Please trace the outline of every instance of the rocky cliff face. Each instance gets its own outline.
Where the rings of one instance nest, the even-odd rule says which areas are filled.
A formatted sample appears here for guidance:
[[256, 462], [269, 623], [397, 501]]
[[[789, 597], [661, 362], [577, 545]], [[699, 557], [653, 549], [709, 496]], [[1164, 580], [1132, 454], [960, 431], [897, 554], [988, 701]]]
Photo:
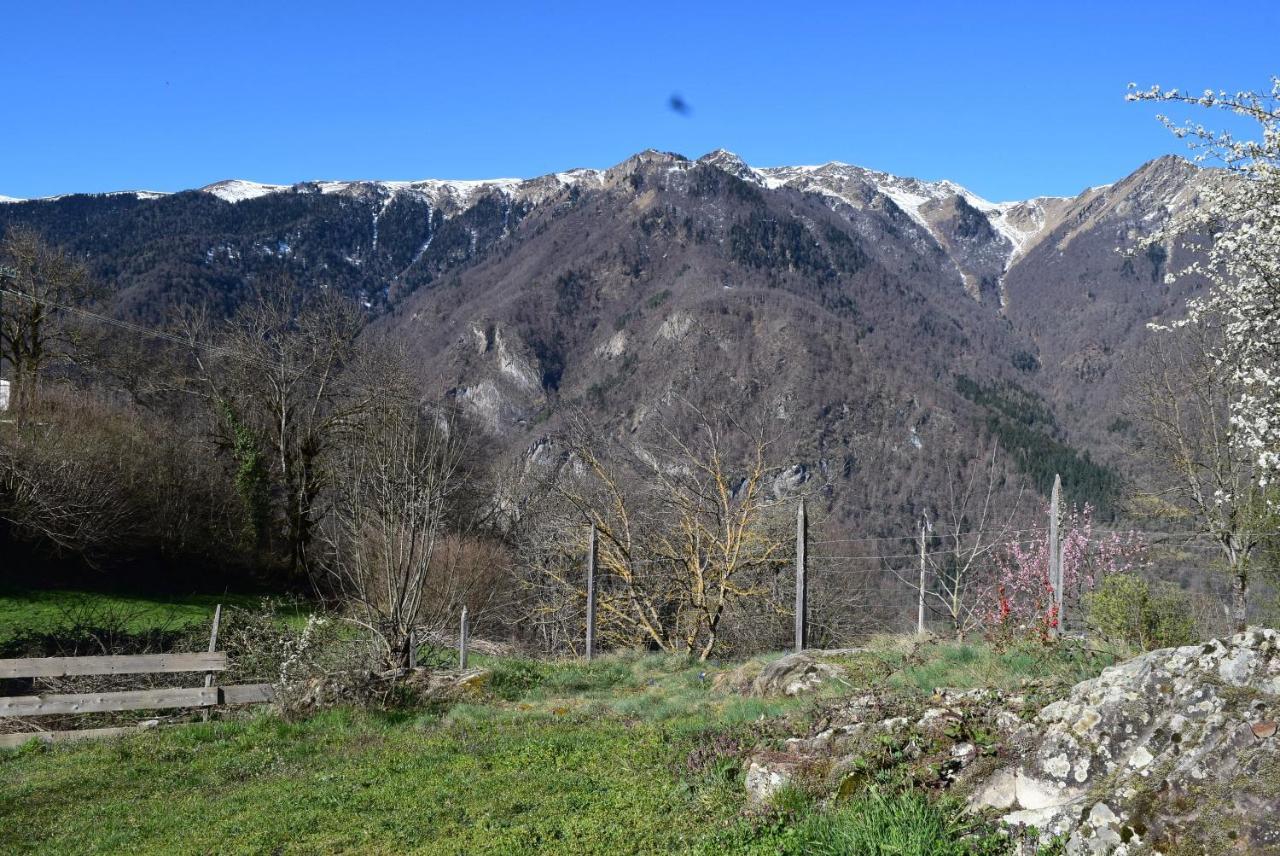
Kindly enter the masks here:
[[1137, 357], [1151, 333], [1147, 324], [1179, 315], [1186, 300], [1201, 287], [1196, 281], [1163, 282], [1166, 272], [1180, 269], [1188, 260], [1183, 250], [1177, 246], [1157, 247], [1133, 255], [1138, 240], [1186, 207], [1197, 204], [1199, 190], [1210, 176], [1180, 158], [1167, 157], [1152, 161], [1116, 184], [1091, 189], [1057, 208], [1010, 269], [1003, 282], [1006, 295], [1005, 317], [1018, 329], [1026, 331], [1042, 369], [1037, 382], [1060, 412], [1074, 414], [1072, 431], [1079, 445], [1099, 449], [1114, 441], [1106, 430], [1124, 397], [1124, 365]]

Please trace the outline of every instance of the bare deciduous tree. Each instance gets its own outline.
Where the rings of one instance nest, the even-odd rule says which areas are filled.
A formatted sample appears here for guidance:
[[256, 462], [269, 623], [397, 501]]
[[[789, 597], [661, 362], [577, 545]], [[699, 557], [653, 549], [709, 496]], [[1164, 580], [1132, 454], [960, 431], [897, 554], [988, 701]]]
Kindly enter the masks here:
[[771, 460], [772, 440], [761, 430], [749, 431], [725, 416], [723, 428], [689, 406], [696, 428], [690, 441], [664, 429], [657, 443], [625, 449], [604, 444], [580, 421], [569, 434], [569, 462], [550, 495], [553, 507], [536, 529], [528, 560], [534, 570], [531, 583], [538, 591], [536, 615], [546, 625], [570, 624], [576, 637], [585, 593], [581, 567], [591, 525], [599, 532], [597, 601], [599, 638], [608, 646], [647, 646], [670, 652], [685, 652], [706, 660], [721, 641], [726, 616], [743, 603], [765, 604], [770, 612], [786, 614], [778, 596], [778, 576], [793, 556], [788, 514], [770, 501], [771, 476], [778, 470]]
[[[0, 437], [0, 518], [17, 534], [56, 553], [78, 555], [91, 564], [108, 548], [126, 539], [138, 521], [129, 499], [130, 487], [118, 460], [127, 455], [130, 438], [120, 438], [102, 424], [110, 421], [110, 414], [92, 402], [75, 402], [71, 418], [64, 418], [52, 407], [61, 397], [52, 393], [41, 398], [36, 418], [11, 423]], [[75, 424], [81, 421], [94, 425], [88, 431]]]
[[350, 435], [377, 396], [390, 393], [376, 382], [381, 373], [356, 341], [363, 322], [355, 307], [328, 292], [303, 293], [288, 283], [277, 283], [243, 308], [231, 321], [213, 349], [198, 346], [209, 339], [203, 319], [194, 315], [184, 323], [203, 388], [216, 412], [222, 434], [220, 442], [233, 456], [237, 470], [236, 479], [257, 537], [261, 540], [273, 517], [281, 521], [288, 571], [297, 576], [309, 569], [309, 550], [320, 515], [320, 499], [329, 475], [325, 459]]
[[[994, 553], [1014, 537], [1022, 490], [1016, 490], [1010, 499], [1009, 483], [1010, 478], [997, 446], [993, 445], [990, 453], [981, 458], [969, 458], [957, 449], [949, 456], [945, 477], [945, 492], [934, 516], [927, 522], [922, 559], [925, 565], [924, 603], [931, 613], [942, 618], [959, 640], [980, 627], [990, 609], [993, 586], [992, 559]], [[913, 565], [897, 574], [920, 595], [919, 569]]]
[[354, 620], [376, 633], [385, 642], [388, 665], [409, 666], [411, 632], [421, 628], [438, 632], [473, 592], [467, 586], [480, 578], [459, 573], [466, 555], [456, 533], [449, 533], [450, 510], [465, 490], [465, 443], [458, 425], [438, 413], [425, 418], [416, 406], [392, 403], [371, 413], [364, 421], [358, 441], [351, 442], [337, 459], [334, 480], [334, 505], [323, 529], [324, 555], [320, 562], [330, 591], [341, 598]]
[[1146, 429], [1141, 452], [1159, 467], [1154, 495], [1172, 498], [1220, 548], [1232, 586], [1231, 619], [1239, 631], [1247, 624], [1250, 560], [1262, 539], [1270, 513], [1264, 489], [1259, 483], [1258, 458], [1241, 436], [1240, 425], [1232, 418], [1231, 409], [1239, 395], [1237, 370], [1224, 356], [1221, 339], [1226, 334], [1222, 326], [1203, 315], [1196, 326], [1184, 326], [1152, 339], [1141, 358], [1136, 360], [1132, 380], [1134, 415]]
[[8, 231], [0, 247], [0, 267], [6, 268], [6, 276], [0, 278], [0, 285], [5, 291], [0, 300], [0, 364], [7, 363], [12, 372], [11, 408], [19, 412], [35, 404], [41, 372], [53, 361], [70, 356], [75, 346], [74, 327], [61, 313], [63, 307], [75, 307], [93, 297], [97, 291], [84, 266], [63, 251], [46, 243], [37, 232], [24, 228], [13, 228]]

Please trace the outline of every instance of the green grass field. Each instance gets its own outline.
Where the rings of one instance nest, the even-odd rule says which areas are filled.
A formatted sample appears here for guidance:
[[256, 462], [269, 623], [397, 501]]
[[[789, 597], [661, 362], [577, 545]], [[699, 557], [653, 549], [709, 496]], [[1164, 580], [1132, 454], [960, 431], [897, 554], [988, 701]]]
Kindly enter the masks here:
[[64, 750], [11, 753], [0, 762], [0, 850], [7, 852], [90, 853], [329, 852], [520, 853], [543, 852], [586, 853], [667, 852], [689, 845], [711, 824], [726, 823], [737, 809], [728, 783], [690, 788], [675, 769], [696, 743], [696, 733], [656, 723], [584, 722], [578, 717], [497, 717], [448, 723], [432, 717], [401, 721], [334, 711], [292, 726], [270, 718], [174, 728], [165, 733]]
[[[211, 625], [216, 604], [252, 608], [261, 602], [262, 595], [236, 594], [196, 594], [168, 597], [68, 590], [34, 590], [0, 589], [0, 646], [28, 634], [49, 633], [81, 623], [94, 624], [106, 621], [129, 633], [143, 633], [155, 630], [175, 631]], [[286, 612], [289, 620], [305, 620], [300, 608]]]
[[957, 811], [912, 794], [828, 813], [814, 809], [806, 797], [780, 813], [745, 815], [740, 749], [802, 725], [815, 709], [814, 699], [767, 701], [711, 691], [705, 667], [677, 657], [633, 656], [605, 657], [593, 664], [498, 661], [485, 697], [441, 711], [384, 714], [338, 710], [290, 724], [268, 714], [236, 721], [181, 725], [112, 741], [0, 752], [0, 852], [85, 853], [554, 853], [852, 853], [841, 842], [866, 835], [909, 843], [886, 853], [959, 853], [945, 837], [959, 829]]
[[[716, 675], [742, 664], [708, 665], [672, 657], [620, 653], [589, 664], [508, 659], [485, 662], [494, 671], [481, 695], [451, 706], [386, 713], [334, 709], [294, 724], [264, 712], [220, 721], [179, 725], [111, 741], [0, 751], [0, 852], [81, 853], [600, 853], [882, 854], [888, 856], [1003, 853], [1008, 842], [974, 830], [958, 805], [912, 790], [870, 790], [847, 802], [825, 807], [811, 794], [787, 792], [771, 809], [746, 809], [742, 760], [751, 747], [777, 745], [783, 736], [804, 732], [824, 699], [763, 700], [711, 689]], [[1104, 662], [967, 645], [885, 639], [843, 660], [853, 685], [921, 695], [934, 686], [1018, 686], [1031, 679], [1077, 680], [1100, 669]], [[770, 658], [761, 657], [744, 666], [748, 674]]]

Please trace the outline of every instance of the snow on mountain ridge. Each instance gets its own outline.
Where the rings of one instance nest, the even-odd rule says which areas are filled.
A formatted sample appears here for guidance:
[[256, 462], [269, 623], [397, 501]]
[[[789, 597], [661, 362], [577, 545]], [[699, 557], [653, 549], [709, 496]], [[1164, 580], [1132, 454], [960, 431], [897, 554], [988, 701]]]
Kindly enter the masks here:
[[143, 190], [124, 190], [99, 193], [83, 193], [63, 194], [29, 199], [0, 195], [0, 204], [30, 202], [52, 202], [71, 196], [101, 196], [105, 197], [122, 196], [133, 196], [140, 200], [154, 200], [170, 195], [166, 192]]
[[232, 204], [256, 198], [287, 189], [285, 185], [264, 184], [241, 179], [229, 179], [212, 183], [198, 189], [202, 192], [208, 193]]
[[[968, 266], [977, 251], [990, 276], [1008, 268], [1050, 230], [1072, 198], [1044, 196], [1022, 201], [992, 202], [947, 179], [932, 181], [886, 173], [837, 161], [824, 164], [755, 168], [733, 153], [721, 147], [691, 162], [677, 155], [653, 151], [641, 152], [609, 170], [578, 168], [527, 179], [513, 178], [458, 180], [449, 179], [309, 181], [291, 185], [269, 184], [237, 179], [219, 181], [198, 189], [233, 204], [281, 192], [336, 194], [368, 196], [381, 200], [374, 225], [398, 195], [417, 195], [448, 217], [469, 209], [483, 193], [497, 192], [512, 200], [538, 205], [572, 186], [622, 180], [629, 171], [646, 162], [669, 161], [668, 170], [685, 171], [703, 163], [766, 189], [788, 188], [825, 197], [833, 207], [846, 206], [858, 210], [883, 206], [876, 198], [887, 199], [919, 227], [921, 237], [950, 255], [965, 283], [977, 281]], [[978, 238], [987, 244], [977, 249], [971, 239], [962, 252], [970, 261], [960, 261], [949, 223], [964, 212], [954, 210], [951, 201], [958, 199], [984, 216], [996, 238]], [[166, 194], [146, 191], [127, 191], [142, 199], [154, 199]], [[1108, 185], [1088, 189], [1081, 196], [1106, 190]], [[0, 202], [24, 201], [0, 196]]]
[[[989, 251], [999, 253], [1000, 267], [1005, 270], [1035, 243], [1053, 221], [1046, 209], [1056, 201], [1066, 204], [1067, 198], [1041, 197], [1020, 201], [992, 202], [947, 179], [932, 181], [895, 175], [835, 161], [825, 164], [757, 169], [767, 188], [789, 187], [805, 192], [817, 193], [857, 209], [866, 208], [868, 188], [887, 198], [951, 256], [955, 253], [940, 221], [947, 218], [945, 202], [958, 198], [982, 215], [1005, 246], [993, 245]], [[974, 294], [975, 276], [953, 257], [961, 277]]]

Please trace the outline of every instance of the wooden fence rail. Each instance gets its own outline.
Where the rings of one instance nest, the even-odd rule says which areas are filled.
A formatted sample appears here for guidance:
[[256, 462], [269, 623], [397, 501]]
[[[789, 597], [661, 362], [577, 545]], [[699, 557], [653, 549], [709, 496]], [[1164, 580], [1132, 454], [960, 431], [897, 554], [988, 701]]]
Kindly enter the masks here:
[[[147, 674], [192, 672], [206, 674], [204, 687], [150, 689], [83, 693], [0, 696], [0, 718], [63, 715], [141, 710], [163, 710], [181, 708], [209, 708], [221, 705], [254, 704], [274, 701], [272, 684], [213, 685], [213, 673], [227, 670], [227, 654], [215, 650], [218, 618], [216, 616], [208, 652], [133, 655], [0, 659], [0, 678], [55, 678], [75, 676]], [[101, 728], [66, 731], [43, 731], [0, 735], [0, 747], [17, 747], [35, 738], [45, 743], [133, 733], [141, 729], [135, 727]]]
[[272, 695], [270, 683], [214, 687], [182, 688], [166, 688], [110, 692], [0, 697], [0, 718], [126, 711], [213, 707], [223, 704], [242, 704], [269, 701]]
[[54, 677], [224, 671], [227, 667], [226, 652], [202, 652], [109, 656], [56, 657], [19, 659], [0, 659], [0, 678]]
[[133, 726], [97, 728], [62, 731], [28, 732], [8, 734], [0, 734], [0, 748], [19, 748], [33, 740], [46, 744], [94, 739], [140, 733], [156, 724], [154, 720]]

